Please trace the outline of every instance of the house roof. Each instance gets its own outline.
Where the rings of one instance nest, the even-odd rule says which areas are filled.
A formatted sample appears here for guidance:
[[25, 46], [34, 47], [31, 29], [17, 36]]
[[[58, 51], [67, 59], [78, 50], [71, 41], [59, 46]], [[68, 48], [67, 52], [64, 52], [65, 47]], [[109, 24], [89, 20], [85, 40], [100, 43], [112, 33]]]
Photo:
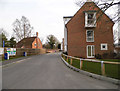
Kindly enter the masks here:
[[30, 45], [32, 44], [35, 39], [36, 38], [38, 37], [27, 37], [29, 38], [25, 38], [18, 42], [17, 45], [18, 47], [22, 47], [24, 43], [25, 46]]
[[72, 18], [74, 16], [65, 16], [62, 18]]
[[[110, 20], [110, 21], [114, 23], [111, 18], [100, 9], [93, 1], [89, 0], [87, 0], [83, 5], [74, 15], [74, 16], [72, 16], [70, 20], [67, 22], [66, 27], [68, 23], [71, 22], [71, 21], [75, 15], [79, 12], [82, 7], [87, 3], [92, 3], [104, 13]], [[82, 11], [85, 12], [89, 12], [87, 11]], [[95, 12], [95, 11], [94, 10], [94, 12]]]

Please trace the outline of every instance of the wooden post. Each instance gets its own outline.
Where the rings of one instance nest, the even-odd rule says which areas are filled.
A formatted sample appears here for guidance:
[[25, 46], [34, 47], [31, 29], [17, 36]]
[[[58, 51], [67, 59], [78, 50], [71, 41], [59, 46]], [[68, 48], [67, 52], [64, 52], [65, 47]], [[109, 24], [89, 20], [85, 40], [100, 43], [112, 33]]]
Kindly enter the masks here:
[[72, 66], [72, 59], [71, 57], [70, 63]]
[[68, 61], [68, 55], [67, 57], [67, 63]]
[[83, 63], [83, 62], [80, 58], [80, 69], [82, 69]]
[[102, 75], [105, 75], [105, 66], [104, 61], [101, 61], [101, 69]]
[[64, 60], [65, 60], [65, 56], [63, 55]]

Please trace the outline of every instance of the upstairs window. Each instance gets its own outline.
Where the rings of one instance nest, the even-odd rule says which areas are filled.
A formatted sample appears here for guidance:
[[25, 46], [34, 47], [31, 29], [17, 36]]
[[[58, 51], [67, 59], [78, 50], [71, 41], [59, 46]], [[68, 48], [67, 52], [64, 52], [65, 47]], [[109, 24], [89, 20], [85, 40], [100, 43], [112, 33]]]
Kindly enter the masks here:
[[94, 42], [94, 31], [92, 30], [88, 30], [86, 31], [87, 33], [86, 32], [87, 42]]
[[85, 27], [96, 27], [96, 13], [94, 12], [86, 12], [85, 15]]

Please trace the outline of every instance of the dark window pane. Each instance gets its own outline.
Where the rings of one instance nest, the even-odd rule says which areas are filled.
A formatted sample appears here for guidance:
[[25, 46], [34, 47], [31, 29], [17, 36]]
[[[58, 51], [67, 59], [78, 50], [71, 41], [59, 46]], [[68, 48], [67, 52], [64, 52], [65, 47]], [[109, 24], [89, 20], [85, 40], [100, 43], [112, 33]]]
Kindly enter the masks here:
[[94, 14], [88, 14], [88, 19], [93, 19]]
[[103, 44], [103, 48], [106, 48], [105, 44], [104, 46]]

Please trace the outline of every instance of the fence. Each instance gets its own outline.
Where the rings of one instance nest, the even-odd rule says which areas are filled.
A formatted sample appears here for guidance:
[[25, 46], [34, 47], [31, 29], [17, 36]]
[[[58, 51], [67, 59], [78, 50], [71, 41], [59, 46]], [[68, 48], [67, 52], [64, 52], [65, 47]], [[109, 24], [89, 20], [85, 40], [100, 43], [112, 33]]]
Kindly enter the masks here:
[[[15, 54], [16, 57], [23, 56], [23, 53], [26, 52], [27, 52], [28, 57], [29, 56], [32, 55], [45, 54], [46, 53], [46, 49], [39, 49], [25, 48], [16, 48], [16, 56]], [[4, 53], [6, 53], [7, 52], [7, 48], [4, 48], [4, 52], [1, 56], [2, 56], [2, 59], [4, 59]]]
[[24, 48], [17, 48], [16, 51], [16, 56], [22, 56], [23, 54], [23, 52], [27, 52], [27, 55], [33, 55], [42, 54], [46, 53], [46, 49], [36, 49]]
[[103, 61], [91, 59], [86, 59], [78, 58], [70, 56], [63, 54], [60, 55], [66, 60], [64, 61], [66, 61], [71, 65], [79, 69], [87, 71], [93, 73], [101, 75], [110, 77], [118, 79], [120, 79], [120, 73], [119, 75], [120, 71], [119, 68], [120, 62], [115, 62]]

